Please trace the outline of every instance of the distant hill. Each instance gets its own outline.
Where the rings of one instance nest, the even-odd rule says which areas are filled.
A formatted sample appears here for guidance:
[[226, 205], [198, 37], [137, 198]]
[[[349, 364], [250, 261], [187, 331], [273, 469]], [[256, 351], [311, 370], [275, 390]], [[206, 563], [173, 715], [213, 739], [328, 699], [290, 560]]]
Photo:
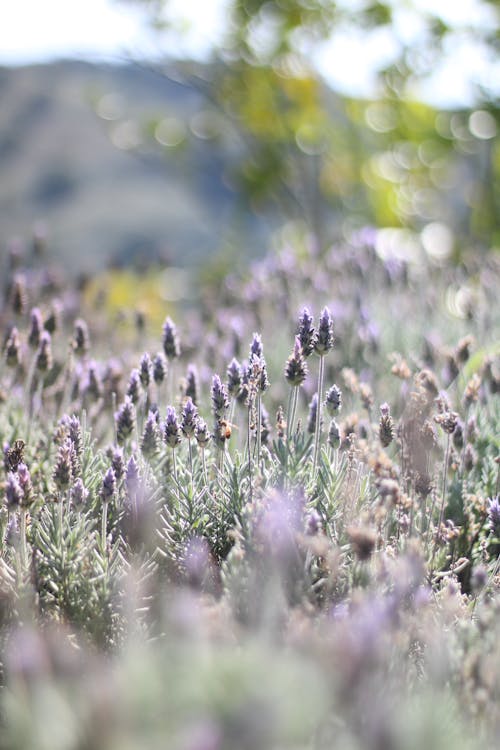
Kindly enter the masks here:
[[[249, 209], [249, 202], [230, 188], [230, 174], [248, 158], [247, 147], [201, 92], [203, 79], [214, 73], [210, 67], [198, 65], [194, 70], [201, 84], [180, 82], [174, 69], [169, 77], [137, 64], [110, 65], [62, 60], [51, 64], [0, 70], [0, 252], [4, 253], [11, 238], [29, 239], [38, 222], [46, 226], [52, 256], [69, 272], [91, 271], [108, 265], [164, 259], [175, 265], [192, 267], [222, 251], [222, 258], [261, 255], [269, 246], [271, 232], [281, 219], [266, 209], [266, 217]], [[417, 230], [429, 222], [445, 222], [458, 237], [474, 237], [475, 228], [492, 227], [495, 213], [493, 181], [493, 140], [474, 138], [468, 128], [468, 112], [444, 115], [450, 133], [438, 133], [434, 125], [438, 114], [429, 109], [413, 129], [414, 109], [402, 112], [402, 129], [389, 153], [376, 127], [359, 127], [352, 140], [346, 100], [325, 87], [324, 100], [331, 121], [343, 126], [325, 180], [344, 180], [342, 150], [355, 148], [373, 172], [370, 197], [351, 185], [351, 194], [333, 193], [332, 199], [303, 191], [309, 214], [321, 214], [329, 232], [339, 228], [351, 212], [368, 218], [373, 208], [373, 222], [379, 225], [391, 224], [392, 216], [383, 206], [407, 197], [411, 187], [410, 219]], [[295, 169], [301, 190], [310, 172]], [[402, 185], [401, 196], [393, 194], [393, 182]], [[313, 181], [319, 161], [309, 162]], [[405, 139], [413, 138], [408, 147], [416, 156], [409, 160]], [[418, 170], [427, 169], [427, 184]], [[418, 154], [425, 152], [425, 166]]]
[[[238, 205], [237, 198], [224, 182], [224, 169], [233, 147], [227, 139], [207, 142], [215, 133], [206, 115], [206, 102], [200, 92], [133, 64], [112, 66], [71, 61], [18, 68], [0, 68], [0, 244], [2, 253], [12, 237], [29, 238], [34, 226], [41, 221], [47, 228], [52, 254], [71, 271], [87, 270], [113, 262], [164, 257], [177, 264], [190, 265], [219, 250], [235, 236], [245, 238], [249, 252], [265, 243], [265, 226]], [[146, 148], [137, 154], [133, 148], [149, 127], [158, 142], [156, 151]], [[189, 147], [184, 146], [184, 135], [189, 134]]]

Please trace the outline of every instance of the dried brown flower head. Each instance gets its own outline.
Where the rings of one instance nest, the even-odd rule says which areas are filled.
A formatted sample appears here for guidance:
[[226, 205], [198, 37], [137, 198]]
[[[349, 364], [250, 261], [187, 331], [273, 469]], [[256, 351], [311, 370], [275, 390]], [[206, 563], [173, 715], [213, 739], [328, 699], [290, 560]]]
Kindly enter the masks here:
[[354, 553], [359, 560], [364, 561], [368, 560], [372, 554], [375, 548], [377, 540], [377, 534], [375, 530], [369, 527], [351, 526], [346, 530]]

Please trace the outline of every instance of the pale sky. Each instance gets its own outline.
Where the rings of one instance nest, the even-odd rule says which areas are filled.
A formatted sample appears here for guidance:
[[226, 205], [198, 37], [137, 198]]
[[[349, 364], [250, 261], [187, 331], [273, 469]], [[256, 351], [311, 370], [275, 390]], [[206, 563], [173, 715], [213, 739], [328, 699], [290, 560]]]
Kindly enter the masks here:
[[[160, 44], [147, 29], [146, 16], [136, 7], [112, 0], [0, 0], [0, 64], [11, 65], [45, 61], [65, 57], [98, 58], [112, 60], [142, 57], [167, 49], [174, 54], [194, 56], [202, 59], [221, 35], [226, 15], [227, 0], [169, 0], [170, 12], [183, 33], [172, 34]], [[395, 40], [383, 31], [377, 32], [368, 42], [363, 32], [351, 32], [317, 48], [314, 57], [315, 64], [326, 79], [343, 92], [355, 95], [369, 95], [373, 93], [375, 64], [389, 60], [395, 48]], [[425, 98], [436, 104], [443, 103], [451, 105], [466, 103], [470, 96], [471, 75], [485, 82], [500, 80], [500, 63], [486, 60], [477, 47], [465, 43], [450, 51], [450, 60], [438, 70], [431, 85], [426, 85]], [[458, 25], [491, 26], [492, 18], [482, 8], [479, 0], [413, 0], [420, 9], [438, 9], [445, 21]], [[399, 35], [409, 42], [418, 32], [418, 16], [410, 11], [407, 3], [394, 1], [396, 27]], [[342, 0], [354, 6], [357, 0]]]

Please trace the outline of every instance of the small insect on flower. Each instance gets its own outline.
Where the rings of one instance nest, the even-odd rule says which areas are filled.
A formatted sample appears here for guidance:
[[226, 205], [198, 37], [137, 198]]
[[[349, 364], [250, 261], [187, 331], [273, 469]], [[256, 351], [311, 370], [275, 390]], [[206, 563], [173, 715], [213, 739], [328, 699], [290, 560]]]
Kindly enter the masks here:
[[224, 419], [218, 420], [217, 427], [220, 440], [227, 440], [231, 438], [232, 432], [232, 428], [237, 429], [237, 426]]
[[12, 448], [8, 447], [4, 450], [4, 464], [6, 472], [15, 472], [20, 464], [24, 462], [24, 456], [25, 442], [21, 439], [16, 439]]

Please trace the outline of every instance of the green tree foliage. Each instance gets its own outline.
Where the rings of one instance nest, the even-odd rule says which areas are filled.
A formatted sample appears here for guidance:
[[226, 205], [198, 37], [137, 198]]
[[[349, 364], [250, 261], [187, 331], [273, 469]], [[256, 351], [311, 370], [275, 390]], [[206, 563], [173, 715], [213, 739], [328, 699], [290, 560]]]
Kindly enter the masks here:
[[[500, 124], [497, 88], [475, 82], [471, 71], [471, 100], [467, 107], [453, 111], [436, 109], [419, 101], [417, 84], [426, 80], [446, 55], [453, 58], [453, 47], [465, 43], [473, 45], [493, 64], [500, 43], [498, 2], [477, 2], [485, 23], [452, 25], [442, 16], [414, 3], [406, 3], [407, 23], [418, 22], [419, 34], [400, 34], [401, 9], [396, 2], [328, 2], [324, 0], [233, 0], [229, 5], [229, 21], [223, 43], [214, 51], [209, 79], [198, 80], [211, 104], [238, 135], [241, 149], [231, 177], [232, 185], [259, 211], [279, 209], [285, 218], [299, 220], [322, 246], [328, 227], [348, 215], [352, 226], [368, 224], [409, 227], [418, 231], [431, 222], [444, 222], [461, 242], [476, 242], [487, 247], [499, 242], [500, 235], [496, 219], [500, 210], [500, 148], [495, 137]], [[390, 63], [378, 69], [378, 96], [370, 100], [333, 94], [318, 74], [311, 61], [315, 48], [330, 38], [353, 31], [367, 36], [386, 31], [397, 39], [399, 52]], [[161, 28], [168, 16], [168, 0], [134, 0], [148, 4], [154, 23]], [[196, 68], [182, 67], [190, 83], [197, 80]]]

